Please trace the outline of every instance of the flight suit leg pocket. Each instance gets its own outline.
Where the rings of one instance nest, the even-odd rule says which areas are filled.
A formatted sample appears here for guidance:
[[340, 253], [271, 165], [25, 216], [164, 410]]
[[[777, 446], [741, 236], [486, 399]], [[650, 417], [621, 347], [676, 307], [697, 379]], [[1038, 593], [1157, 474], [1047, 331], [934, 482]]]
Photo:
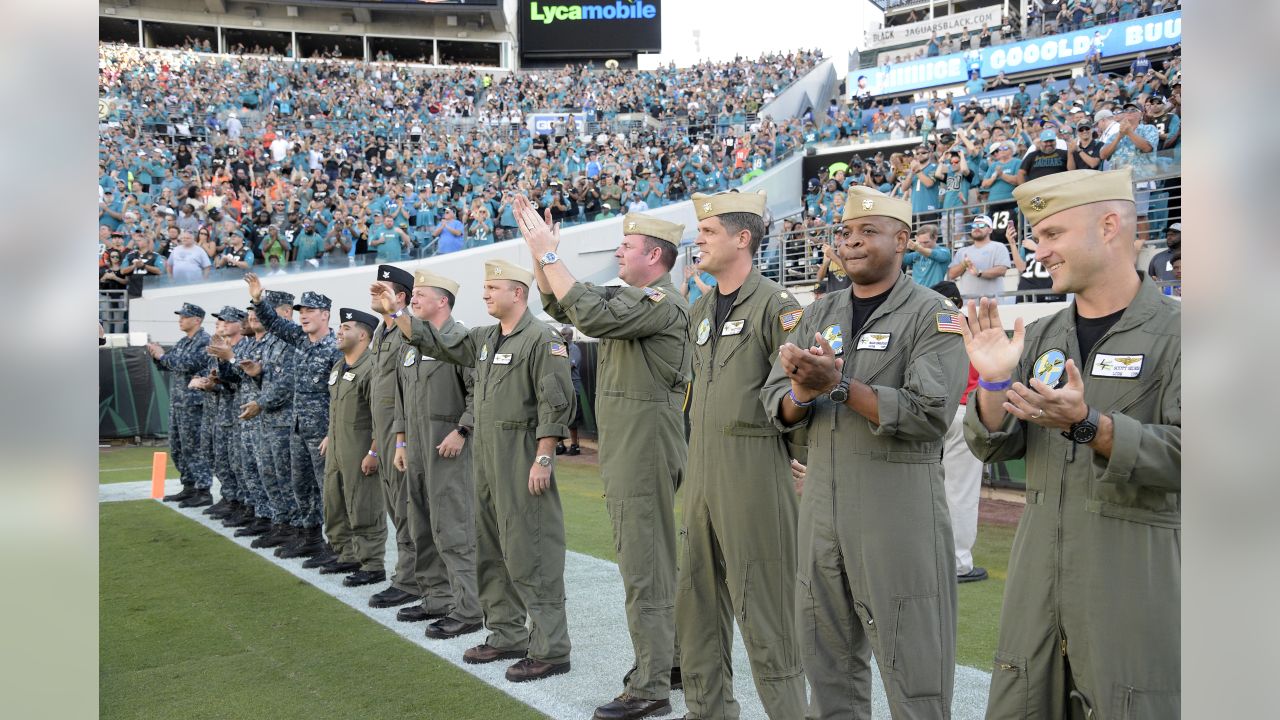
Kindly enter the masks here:
[[1116, 683], [1113, 695], [1114, 710], [1112, 716], [1125, 720], [1147, 720], [1162, 719], [1177, 720], [1180, 716], [1180, 693], [1176, 691], [1161, 691], [1145, 690], [1121, 683]]
[[522, 512], [513, 512], [507, 517], [506, 527], [507, 531], [504, 546], [508, 573], [514, 582], [530, 587], [536, 586], [540, 577], [541, 551], [541, 524], [539, 514], [536, 509], [527, 509]]
[[998, 651], [994, 658], [989, 697], [988, 717], [999, 718], [1027, 718], [1029, 711], [1029, 679], [1026, 658]]
[[806, 657], [813, 657], [817, 655], [818, 639], [818, 632], [817, 611], [811, 581], [806, 572], [802, 571], [797, 574], [796, 593], [795, 601], [796, 605], [797, 625], [802, 655]]
[[677, 571], [677, 590], [692, 590], [692, 581], [690, 553], [689, 529], [686, 525], [678, 530], [678, 539], [679, 553]]
[[897, 611], [892, 633], [891, 666], [893, 670], [893, 680], [902, 697], [909, 699], [939, 696], [942, 692], [942, 645], [940, 621], [940, 597], [936, 595], [896, 598]]
[[620, 563], [622, 551], [622, 530], [623, 508], [624, 500], [608, 496], [606, 500], [607, 511], [611, 522], [613, 535], [615, 556], [618, 557]]

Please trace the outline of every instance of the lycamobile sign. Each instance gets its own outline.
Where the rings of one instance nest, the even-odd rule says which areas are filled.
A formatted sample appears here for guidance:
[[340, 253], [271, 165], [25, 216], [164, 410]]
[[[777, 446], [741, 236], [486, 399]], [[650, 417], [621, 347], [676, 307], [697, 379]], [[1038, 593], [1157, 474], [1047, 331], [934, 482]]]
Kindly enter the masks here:
[[661, 0], [522, 0], [519, 4], [519, 45], [522, 56], [562, 57], [621, 57], [634, 52], [661, 52]]
[[612, 5], [550, 5], [533, 2], [529, 4], [529, 16], [532, 21], [548, 24], [558, 21], [652, 19], [657, 16], [657, 7], [639, 0], [632, 2], [623, 2], [619, 0]]

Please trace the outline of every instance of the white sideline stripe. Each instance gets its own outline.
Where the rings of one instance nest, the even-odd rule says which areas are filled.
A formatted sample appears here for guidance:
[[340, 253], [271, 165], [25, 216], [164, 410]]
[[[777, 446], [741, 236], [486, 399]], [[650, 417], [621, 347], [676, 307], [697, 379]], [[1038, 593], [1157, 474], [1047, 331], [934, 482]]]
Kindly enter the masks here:
[[[571, 551], [567, 552], [565, 574], [573, 669], [567, 674], [535, 682], [519, 684], [506, 681], [504, 675], [508, 662], [501, 661], [485, 665], [466, 665], [461, 659], [464, 650], [484, 640], [484, 631], [451, 640], [428, 640], [423, 633], [425, 623], [403, 623], [394, 619], [397, 608], [377, 609], [367, 607], [368, 596], [387, 587], [387, 583], [356, 588], [343, 587], [340, 575], [325, 575], [301, 568], [301, 561], [275, 558], [272, 551], [249, 548], [252, 538], [234, 538], [233, 531], [196, 509], [180, 509], [174, 503], [165, 505], [330, 595], [412, 643], [444, 659], [495, 688], [553, 718], [587, 720], [597, 707], [622, 692], [621, 678], [633, 661], [623, 613], [624, 591], [615, 563]], [[984, 671], [957, 665], [952, 715], [954, 720], [982, 720], [991, 676]], [[734, 685], [743, 720], [767, 718], [751, 681], [751, 673], [740, 634], [735, 627], [734, 656]], [[150, 481], [99, 485], [99, 502], [149, 499]], [[873, 717], [889, 718], [884, 692], [877, 671], [873, 680]], [[686, 710], [682, 691], [671, 693], [672, 717], [680, 718]], [[388, 542], [387, 568], [394, 568], [395, 542]], [[176, 479], [166, 481], [166, 494], [182, 488]]]

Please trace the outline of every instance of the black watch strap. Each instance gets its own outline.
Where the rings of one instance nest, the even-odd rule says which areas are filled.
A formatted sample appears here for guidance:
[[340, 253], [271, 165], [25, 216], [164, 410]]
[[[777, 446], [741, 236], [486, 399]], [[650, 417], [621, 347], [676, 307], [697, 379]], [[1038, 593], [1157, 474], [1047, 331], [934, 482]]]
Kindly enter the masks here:
[[457, 427], [457, 431], [460, 436], [464, 438], [468, 438], [471, 431], [466, 426], [459, 425]]

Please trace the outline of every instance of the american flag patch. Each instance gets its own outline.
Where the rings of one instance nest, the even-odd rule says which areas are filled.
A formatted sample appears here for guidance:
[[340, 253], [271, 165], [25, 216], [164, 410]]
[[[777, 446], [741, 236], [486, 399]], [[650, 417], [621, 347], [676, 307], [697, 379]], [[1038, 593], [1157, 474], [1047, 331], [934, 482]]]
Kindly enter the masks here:
[[665, 293], [655, 288], [649, 287], [645, 287], [644, 290], [645, 295], [651, 300], [656, 303], [662, 301], [665, 297]]
[[796, 326], [803, 316], [803, 308], [799, 308], [791, 311], [780, 314], [779, 318], [783, 330], [789, 332]]
[[960, 322], [959, 314], [955, 312], [938, 312], [936, 316], [937, 330], [940, 332], [948, 332], [958, 334], [964, 334]]
[[556, 356], [568, 358], [567, 348], [565, 344], [560, 342], [553, 342], [555, 341], [549, 343], [550, 347], [550, 353], [552, 356]]

